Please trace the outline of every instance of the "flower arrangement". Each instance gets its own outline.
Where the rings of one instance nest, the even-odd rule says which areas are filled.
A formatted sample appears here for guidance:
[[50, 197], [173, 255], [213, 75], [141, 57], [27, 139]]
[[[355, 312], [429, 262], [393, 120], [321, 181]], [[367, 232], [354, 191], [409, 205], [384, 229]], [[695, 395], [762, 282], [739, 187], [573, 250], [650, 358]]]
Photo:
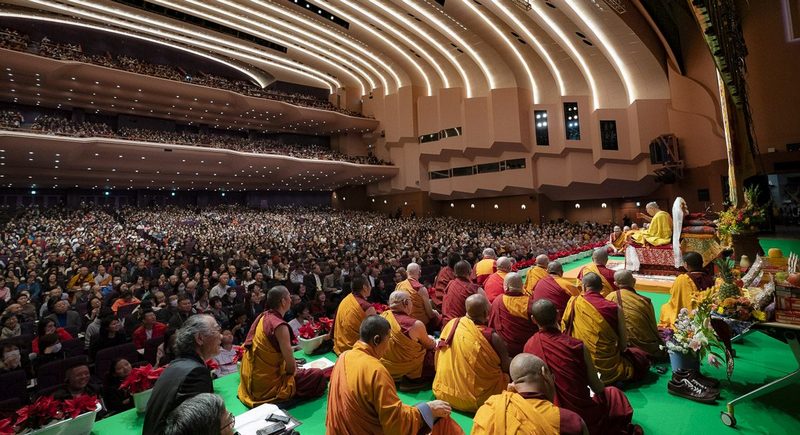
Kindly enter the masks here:
[[299, 335], [301, 339], [309, 340], [328, 333], [333, 329], [333, 319], [322, 317], [315, 321], [308, 321], [306, 324], [299, 328]]
[[0, 434], [7, 435], [18, 434], [32, 431], [62, 420], [74, 418], [84, 413], [96, 410], [98, 403], [97, 396], [81, 395], [72, 399], [62, 400], [57, 400], [50, 396], [41, 397], [31, 404], [18, 409], [15, 416], [0, 420]]
[[130, 394], [136, 394], [151, 389], [166, 367], [161, 367], [154, 369], [149, 363], [147, 365], [133, 368], [130, 373], [121, 384], [119, 389], [127, 392]]
[[756, 231], [760, 225], [766, 222], [767, 212], [764, 207], [757, 205], [757, 200], [759, 193], [759, 186], [755, 186], [745, 189], [744, 195], [745, 203], [743, 207], [739, 208], [732, 206], [720, 212], [716, 222], [718, 232], [723, 238], [727, 238], [733, 235], [737, 235], [747, 231]]

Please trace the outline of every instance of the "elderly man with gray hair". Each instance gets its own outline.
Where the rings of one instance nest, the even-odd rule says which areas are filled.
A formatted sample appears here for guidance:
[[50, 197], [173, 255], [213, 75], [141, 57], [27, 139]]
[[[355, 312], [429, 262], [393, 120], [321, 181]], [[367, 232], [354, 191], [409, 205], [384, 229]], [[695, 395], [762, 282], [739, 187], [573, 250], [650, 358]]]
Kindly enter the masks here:
[[219, 351], [221, 340], [220, 327], [214, 318], [209, 315], [196, 315], [187, 319], [181, 328], [177, 330], [175, 337], [175, 354], [177, 358], [173, 360], [154, 385], [152, 394], [149, 400], [142, 431], [143, 435], [158, 435], [163, 433], [168, 415], [184, 401], [201, 393], [213, 393], [212, 381], [210, 371], [205, 365], [205, 361], [215, 356]]
[[539, 329], [531, 320], [529, 311], [530, 297], [524, 293], [522, 278], [517, 272], [511, 272], [505, 275], [503, 284], [504, 293], [493, 300], [488, 321], [488, 325], [495, 330], [506, 343], [510, 359], [522, 352], [525, 344], [528, 340]]
[[482, 259], [475, 264], [472, 274], [472, 278], [477, 284], [482, 285], [489, 276], [497, 270], [496, 264], [497, 256], [493, 248], [485, 248], [482, 253]]
[[201, 393], [185, 401], [173, 410], [167, 418], [163, 435], [234, 435], [235, 416], [226, 409], [223, 399], [219, 395], [208, 393]]

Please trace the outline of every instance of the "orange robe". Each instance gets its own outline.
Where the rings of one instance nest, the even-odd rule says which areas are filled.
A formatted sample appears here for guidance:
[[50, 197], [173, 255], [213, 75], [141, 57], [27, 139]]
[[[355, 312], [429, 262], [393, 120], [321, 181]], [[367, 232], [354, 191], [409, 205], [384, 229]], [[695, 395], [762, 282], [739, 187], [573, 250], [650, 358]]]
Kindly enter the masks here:
[[592, 263], [583, 267], [580, 271], [577, 278], [577, 285], [580, 286], [583, 275], [586, 273], [592, 272], [600, 276], [603, 286], [602, 295], [605, 297], [610, 293], [617, 290], [617, 287], [614, 281], [614, 271], [603, 266]]
[[366, 311], [371, 305], [359, 295], [351, 293], [342, 300], [337, 310], [334, 327], [333, 336], [334, 352], [338, 355], [352, 347], [359, 338], [359, 332], [362, 321], [366, 318]]
[[666, 211], [658, 211], [652, 218], [648, 228], [635, 231], [630, 236], [633, 241], [641, 245], [649, 244], [655, 246], [659, 246], [668, 244], [672, 242], [672, 236], [673, 224], [671, 216]]
[[416, 280], [409, 278], [397, 284], [395, 291], [403, 291], [409, 294], [413, 309], [411, 315], [413, 317], [420, 321], [427, 326], [432, 320], [428, 315], [424, 307], [425, 301], [418, 291], [423, 286]]
[[490, 396], [503, 392], [510, 379], [501, 369], [501, 360], [491, 344], [491, 329], [485, 326], [477, 325], [466, 316], [451, 321], [443, 328], [441, 337], [447, 337], [440, 342], [436, 352], [436, 375], [433, 382], [433, 393], [436, 398], [450, 403], [452, 408], [466, 412], [475, 412]]
[[[430, 365], [429, 372], [433, 371], [432, 362], [433, 350], [428, 350], [417, 341], [408, 336], [408, 331], [416, 320], [404, 313], [387, 310], [380, 315], [389, 322], [391, 329], [388, 348], [380, 361], [394, 379], [400, 379], [404, 377], [411, 379], [420, 379], [423, 375], [423, 367], [427, 357]], [[432, 374], [427, 372], [428, 377], [432, 379]]]
[[452, 319], [465, 316], [466, 312], [465, 302], [468, 297], [478, 292], [478, 285], [464, 278], [457, 277], [448, 283], [442, 307], [442, 324], [445, 324]]
[[536, 286], [539, 281], [549, 275], [546, 268], [541, 267], [537, 265], [537, 266], [532, 267], [527, 271], [524, 287], [524, 291], [527, 295], [531, 296], [533, 293]]
[[477, 284], [482, 285], [487, 278], [493, 273], [497, 271], [496, 264], [496, 260], [492, 259], [483, 259], [477, 262], [473, 268], [472, 278]]
[[692, 299], [699, 297], [701, 291], [689, 273], [685, 273], [678, 276], [671, 287], [669, 301], [661, 307], [658, 327], [672, 329], [679, 313], [681, 309], [685, 308], [690, 311], [696, 308], [696, 304]]
[[484, 291], [485, 289], [486, 296], [490, 303], [492, 303], [496, 297], [503, 294], [504, 290], [503, 283], [504, 285], [504, 279], [508, 272], [497, 271], [489, 276], [485, 281], [483, 285]]
[[294, 398], [302, 399], [318, 397], [324, 394], [327, 383], [326, 373], [318, 369], [297, 369], [293, 375], [286, 373], [286, 365], [274, 331], [279, 327], [286, 327], [292, 336], [291, 329], [278, 312], [270, 310], [262, 313], [254, 322], [243, 345], [244, 351], [240, 373], [240, 382], [238, 390], [238, 396], [242, 403], [251, 408], [266, 403], [278, 403]]
[[449, 266], [445, 266], [440, 270], [435, 279], [434, 283], [433, 290], [429, 295], [433, 304], [435, 309], [440, 310], [442, 309], [442, 305], [448, 283], [456, 278], [454, 271]]
[[570, 298], [580, 294], [579, 290], [568, 280], [564, 278], [556, 276], [548, 275], [540, 280], [535, 287], [532, 300], [534, 302], [540, 299], [548, 299], [556, 306], [559, 322], [563, 313]]
[[577, 414], [571, 411], [559, 408], [549, 401], [542, 395], [535, 393], [520, 393], [504, 391], [499, 394], [490, 397], [477, 412], [474, 418], [471, 434], [476, 435], [515, 435], [519, 434], [532, 435], [577, 435], [582, 434], [582, 420]]
[[661, 347], [664, 343], [657, 328], [654, 309], [650, 299], [639, 294], [635, 290], [627, 289], [621, 289], [606, 296], [608, 300], [622, 306], [625, 321], [628, 344], [643, 350], [654, 358], [661, 358], [666, 357], [666, 353]]
[[421, 411], [426, 405], [415, 407], [403, 404], [399, 398], [392, 377], [376, 356], [371, 348], [363, 342], [357, 342], [351, 350], [347, 351], [340, 356], [333, 370], [327, 408], [326, 433], [330, 435], [363, 435], [372, 434], [401, 435], [427, 433], [431, 431], [428, 425], [433, 425], [433, 433], [460, 433], [452, 418], [440, 419], [434, 426], [432, 421], [426, 422]]
[[503, 339], [507, 345], [509, 357], [512, 358], [523, 351], [523, 348], [528, 339], [539, 329], [531, 320], [529, 313], [530, 297], [522, 293], [517, 294], [505, 294], [497, 298], [493, 301], [488, 322], [488, 325], [496, 331]]

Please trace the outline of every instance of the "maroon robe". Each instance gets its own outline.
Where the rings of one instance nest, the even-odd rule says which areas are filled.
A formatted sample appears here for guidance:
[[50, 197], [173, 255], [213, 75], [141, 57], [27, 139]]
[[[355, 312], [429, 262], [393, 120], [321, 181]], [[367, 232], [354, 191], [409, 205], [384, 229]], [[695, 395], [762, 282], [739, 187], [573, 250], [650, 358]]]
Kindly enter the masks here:
[[534, 289], [532, 300], [534, 302], [540, 299], [546, 299], [551, 301], [556, 307], [558, 314], [558, 321], [560, 321], [571, 295], [566, 292], [551, 275], [548, 275], [538, 281]]
[[452, 268], [446, 266], [440, 270], [435, 279], [434, 283], [433, 290], [430, 294], [431, 301], [433, 302], [434, 306], [437, 310], [441, 310], [441, 308], [448, 283], [455, 278], [455, 274]]
[[[420, 379], [431, 381], [435, 378], [435, 348], [426, 350], [423, 362], [422, 371]], [[401, 329], [402, 333], [411, 339], [409, 332], [417, 320], [417, 319], [408, 315], [403, 312], [391, 310]]]
[[634, 433], [635, 428], [631, 423], [633, 411], [629, 401], [622, 391], [615, 387], [606, 386], [602, 397], [597, 395], [591, 398], [584, 355], [584, 346], [582, 342], [555, 329], [545, 328], [533, 335], [524, 347], [524, 351], [543, 359], [554, 375], [556, 392], [554, 402], [558, 406], [575, 412], [582, 417], [592, 435], [601, 434], [619, 434]]
[[[606, 280], [612, 286], [613, 290], [617, 290], [618, 288], [615, 282], [614, 277], [614, 271], [608, 268], [604, 265], [595, 264], [596, 267]], [[582, 279], [585, 268], [585, 266], [581, 268], [581, 269], [577, 278], [578, 280]]]
[[[539, 329], [530, 319], [529, 314], [524, 318], [511, 314], [505, 304], [502, 296], [493, 299], [491, 309], [488, 321], [488, 325], [496, 331], [504, 340], [507, 346], [509, 357], [512, 358], [518, 354], [523, 352], [523, 348], [528, 339]], [[515, 295], [511, 294], [508, 296], [521, 296], [525, 294], [520, 293]]]
[[[559, 429], [561, 435], [583, 435], [583, 421], [579, 414], [573, 411], [559, 407], [560, 422]], [[543, 393], [527, 392], [525, 393], [518, 393], [525, 399], [536, 399], [549, 401]]]
[[496, 272], [489, 276], [483, 284], [487, 299], [491, 304], [495, 298], [503, 294], [504, 292], [504, 277]]
[[469, 280], [464, 278], [456, 277], [456, 279], [451, 280], [446, 287], [445, 294], [442, 306], [442, 326], [446, 325], [449, 320], [465, 316], [466, 312], [465, 302], [468, 297], [478, 292], [478, 285], [473, 283]]
[[715, 285], [715, 281], [714, 277], [703, 271], [699, 271], [697, 272], [688, 272], [689, 277], [690, 277], [696, 286], [699, 291], [703, 291]]

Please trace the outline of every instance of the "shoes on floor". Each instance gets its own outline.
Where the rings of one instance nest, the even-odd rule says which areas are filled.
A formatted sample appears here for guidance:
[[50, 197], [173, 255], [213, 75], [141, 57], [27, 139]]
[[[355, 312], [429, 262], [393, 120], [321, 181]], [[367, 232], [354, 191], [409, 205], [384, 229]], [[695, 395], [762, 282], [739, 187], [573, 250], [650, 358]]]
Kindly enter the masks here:
[[694, 382], [688, 378], [674, 378], [668, 382], [668, 392], [673, 395], [674, 395], [702, 403], [715, 403], [718, 392], [711, 391], [705, 388], [697, 382]]
[[704, 376], [699, 371], [691, 370], [680, 370], [673, 373], [673, 379], [679, 379], [688, 378], [691, 380], [696, 381], [708, 388], [719, 391], [720, 383], [718, 380]]

